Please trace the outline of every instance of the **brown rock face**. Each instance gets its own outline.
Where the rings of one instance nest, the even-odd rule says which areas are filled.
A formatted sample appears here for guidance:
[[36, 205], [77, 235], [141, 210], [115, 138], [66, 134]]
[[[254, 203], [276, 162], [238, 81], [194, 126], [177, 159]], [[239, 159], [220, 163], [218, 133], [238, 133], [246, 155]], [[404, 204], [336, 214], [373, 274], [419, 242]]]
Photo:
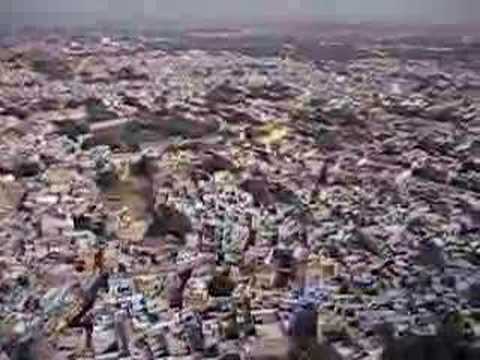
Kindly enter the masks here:
[[18, 208], [25, 193], [25, 191], [22, 184], [14, 179], [13, 177], [4, 177], [0, 179], [0, 221], [7, 217], [11, 214]]

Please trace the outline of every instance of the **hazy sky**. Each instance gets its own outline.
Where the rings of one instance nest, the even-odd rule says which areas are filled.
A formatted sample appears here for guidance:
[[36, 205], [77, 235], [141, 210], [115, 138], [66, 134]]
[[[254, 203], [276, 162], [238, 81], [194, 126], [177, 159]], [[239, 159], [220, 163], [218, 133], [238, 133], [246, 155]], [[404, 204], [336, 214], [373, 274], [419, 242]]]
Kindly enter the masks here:
[[225, 19], [229, 18], [248, 19], [258, 18], [268, 20], [290, 16], [311, 16], [331, 20], [342, 19], [357, 20], [388, 20], [445, 22], [480, 21], [480, 0], [0, 0], [1, 21], [31, 23], [54, 23], [64, 18], [95, 22], [104, 19], [115, 19], [126, 20], [133, 15], [154, 18], [187, 19]]

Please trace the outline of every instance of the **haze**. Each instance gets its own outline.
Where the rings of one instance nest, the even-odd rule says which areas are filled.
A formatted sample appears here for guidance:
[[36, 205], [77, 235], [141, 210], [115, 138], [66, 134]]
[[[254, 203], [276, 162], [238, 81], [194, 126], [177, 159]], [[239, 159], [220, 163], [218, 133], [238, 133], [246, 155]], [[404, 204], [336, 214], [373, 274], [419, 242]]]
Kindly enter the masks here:
[[443, 23], [473, 23], [480, 20], [480, 1], [476, 0], [240, 0], [90, 0], [2, 0], [0, 6], [1, 15], [0, 20], [2, 25], [39, 25], [92, 24], [110, 21], [170, 20], [184, 22], [199, 20], [216, 20], [220, 21], [241, 20], [272, 20], [290, 18], [310, 18], [328, 21], [381, 21]]

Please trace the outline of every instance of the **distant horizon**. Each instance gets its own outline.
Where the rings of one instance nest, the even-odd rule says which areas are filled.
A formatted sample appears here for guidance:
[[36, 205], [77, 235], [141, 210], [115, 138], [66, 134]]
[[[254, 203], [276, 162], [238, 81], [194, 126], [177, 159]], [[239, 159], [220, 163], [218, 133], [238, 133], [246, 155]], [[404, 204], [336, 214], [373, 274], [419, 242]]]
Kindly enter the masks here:
[[[22, 12], [14, 15], [9, 13], [7, 20], [5, 13], [0, 13], [0, 26], [18, 29], [31, 28], [49, 29], [54, 28], [85, 27], [120, 26], [129, 26], [137, 28], [146, 27], [150, 28], [155, 25], [159, 27], [186, 29], [193, 28], [207, 29], [212, 28], [233, 28], [245, 26], [276, 26], [292, 24], [307, 25], [357, 25], [391, 27], [403, 26], [426, 27], [438, 26], [453, 27], [465, 27], [480, 28], [480, 23], [474, 20], [456, 21], [433, 21], [427, 22], [422, 19], [410, 18], [408, 21], [404, 19], [367, 17], [337, 16], [333, 18], [303, 15], [285, 16], [277, 16], [269, 19], [261, 17], [231, 17], [225, 16], [221, 18], [199, 17], [185, 17], [179, 18], [172, 16], [159, 17], [138, 15], [132, 16], [128, 19], [122, 18], [110, 18], [82, 19], [73, 13], [61, 13], [62, 17], [56, 16], [52, 17], [52, 13]], [[32, 21], [32, 17], [28, 15], [35, 15], [36, 21]]]
[[361, 2], [356, 0], [257, 0], [253, 3], [236, 0], [161, 0], [26, 0], [1, 0], [0, 5], [0, 24], [4, 26], [36, 26], [40, 27], [98, 25], [114, 23], [128, 23], [134, 26], [143, 26], [142, 22], [162, 22], [179, 26], [229, 24], [268, 23], [306, 21], [340, 23], [373, 23], [399, 25], [459, 25], [480, 23], [480, 0], [392, 0], [365, 0]]

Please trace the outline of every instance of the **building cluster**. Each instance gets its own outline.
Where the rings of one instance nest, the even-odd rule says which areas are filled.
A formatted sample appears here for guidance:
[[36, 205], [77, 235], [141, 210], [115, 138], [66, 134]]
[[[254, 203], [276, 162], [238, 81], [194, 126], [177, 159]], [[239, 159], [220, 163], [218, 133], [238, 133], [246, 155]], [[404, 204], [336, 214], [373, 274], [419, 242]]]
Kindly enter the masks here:
[[[480, 78], [474, 52], [480, 47], [450, 47], [448, 62], [431, 45], [416, 53], [408, 38], [389, 39], [331, 34], [344, 46], [315, 42], [326, 53], [312, 60], [312, 52], [289, 45], [269, 55], [262, 53], [267, 39], [234, 38], [246, 46], [234, 51], [221, 41], [188, 38], [172, 37], [169, 41], [151, 36], [47, 35], [39, 33], [20, 36], [0, 50], [0, 359], [218, 359], [403, 359], [429, 350], [431, 358], [479, 359], [480, 273], [480, 115]], [[337, 52], [345, 47], [353, 51], [349, 59], [336, 59]]]

